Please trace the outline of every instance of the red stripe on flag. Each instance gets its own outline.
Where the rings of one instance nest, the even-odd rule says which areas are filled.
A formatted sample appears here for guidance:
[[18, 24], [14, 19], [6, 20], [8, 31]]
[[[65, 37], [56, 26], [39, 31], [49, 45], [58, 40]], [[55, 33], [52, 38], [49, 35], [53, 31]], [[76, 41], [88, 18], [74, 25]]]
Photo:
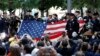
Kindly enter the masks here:
[[61, 32], [49, 33], [50, 37], [51, 36], [55, 35], [59, 33], [62, 33], [64, 31], [59, 31]]
[[[64, 23], [67, 24], [67, 21], [62, 21], [64, 20], [61, 21], [53, 22], [53, 25], [51, 21], [51, 23], [48, 23], [47, 27], [48, 26], [45, 31], [53, 31], [58, 29], [65, 28], [66, 24], [65, 26]], [[54, 39], [59, 37], [63, 34], [61, 33], [65, 31], [59, 31], [57, 32], [51, 33], [47, 33], [50, 35], [50, 39]], [[84, 20], [79, 20], [81, 21], [78, 21], [80, 25], [80, 29], [84, 24], [85, 23]], [[53, 26], [55, 27], [50, 27]]]
[[61, 36], [62, 34], [62, 32], [58, 32], [60, 33], [56, 33], [55, 35], [50, 36], [50, 39], [54, 39]]
[[80, 20], [78, 21], [81, 25], [81, 23], [85, 23], [84, 20]]
[[49, 25], [53, 25], [60, 24], [68, 22], [66, 21], [56, 21], [58, 22], [53, 22], [55, 24], [52, 24], [52, 22], [50, 23], [47, 24]]
[[65, 28], [65, 26], [58, 26], [60, 27], [50, 28], [45, 29], [47, 30], [56, 30], [61, 28]]

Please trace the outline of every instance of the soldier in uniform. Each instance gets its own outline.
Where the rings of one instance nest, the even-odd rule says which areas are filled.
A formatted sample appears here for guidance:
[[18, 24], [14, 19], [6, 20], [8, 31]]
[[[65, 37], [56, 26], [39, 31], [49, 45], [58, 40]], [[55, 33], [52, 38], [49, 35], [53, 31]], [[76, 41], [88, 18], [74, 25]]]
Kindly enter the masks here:
[[73, 32], [78, 33], [79, 31], [79, 24], [76, 18], [77, 18], [74, 14], [70, 13], [69, 16], [69, 20], [67, 22], [66, 28], [68, 35], [69, 38], [73, 38], [72, 37]]

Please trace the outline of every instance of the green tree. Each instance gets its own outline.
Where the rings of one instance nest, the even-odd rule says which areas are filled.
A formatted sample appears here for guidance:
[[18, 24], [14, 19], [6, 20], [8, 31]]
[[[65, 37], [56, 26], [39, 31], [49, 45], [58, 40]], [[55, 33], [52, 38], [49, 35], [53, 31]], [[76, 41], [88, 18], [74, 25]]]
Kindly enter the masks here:
[[38, 4], [37, 8], [41, 11], [41, 15], [44, 16], [43, 13], [44, 15], [44, 11], [48, 12], [48, 11], [51, 7], [55, 7], [56, 5], [57, 9], [59, 7], [63, 7], [64, 3], [65, 5], [65, 0], [39, 0], [38, 3]]
[[100, 2], [99, 4], [100, 0], [80, 0], [76, 1], [78, 0], [73, 0], [73, 8], [76, 8], [82, 10], [83, 7], [87, 7], [89, 11], [90, 10], [93, 12], [98, 11], [98, 10], [100, 7]]
[[0, 10], [4, 11], [8, 9], [8, 1], [6, 0], [0, 0]]

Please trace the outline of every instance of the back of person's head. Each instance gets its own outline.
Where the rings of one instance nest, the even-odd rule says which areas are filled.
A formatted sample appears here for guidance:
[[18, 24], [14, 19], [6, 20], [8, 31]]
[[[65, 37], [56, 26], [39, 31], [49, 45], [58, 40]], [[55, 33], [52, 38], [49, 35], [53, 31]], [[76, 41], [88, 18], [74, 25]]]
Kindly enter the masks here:
[[95, 16], [99, 16], [99, 14], [100, 13], [96, 12], [92, 14]]
[[99, 14], [100, 13], [97, 12], [93, 13], [93, 16], [97, 18], [98, 16], [99, 18]]
[[83, 52], [81, 51], [77, 51], [79, 52], [76, 52], [75, 56], [85, 56]]
[[24, 45], [29, 44], [29, 41], [27, 37], [25, 37], [21, 40], [21, 44]]
[[63, 40], [62, 42], [62, 46], [65, 47], [67, 47], [68, 43], [67, 44], [67, 40]]
[[45, 45], [43, 41], [41, 41], [37, 43], [37, 47], [44, 47]]
[[20, 46], [11, 46], [10, 49], [10, 56], [21, 56], [20, 50], [21, 51], [19, 47]]
[[93, 46], [93, 52], [96, 52], [98, 50], [98, 46], [99, 45], [95, 44]]
[[83, 42], [81, 48], [82, 51], [87, 51], [88, 47], [88, 43], [87, 42]]
[[31, 10], [27, 10], [26, 15], [31, 15]]
[[70, 13], [66, 13], [66, 16], [70, 15]]
[[55, 50], [53, 48], [49, 48], [43, 47], [44, 48], [40, 48], [40, 49], [37, 56], [56, 56], [57, 55]]
[[25, 53], [27, 54], [31, 54], [32, 50], [32, 47], [31, 46], [27, 44], [27, 45], [24, 46]]
[[75, 14], [71, 13], [69, 13], [69, 16], [75, 16]]
[[6, 50], [4, 46], [0, 46], [0, 56], [5, 56], [6, 52]]
[[38, 12], [33, 15], [36, 17], [38, 17], [39, 12], [38, 14]]

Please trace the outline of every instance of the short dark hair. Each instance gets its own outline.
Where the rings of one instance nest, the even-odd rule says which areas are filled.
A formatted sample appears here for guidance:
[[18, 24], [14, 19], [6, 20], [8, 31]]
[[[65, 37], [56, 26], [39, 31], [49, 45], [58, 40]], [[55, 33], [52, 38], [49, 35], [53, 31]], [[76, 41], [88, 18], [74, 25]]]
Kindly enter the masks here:
[[28, 41], [27, 37], [25, 37], [21, 40], [21, 44], [24, 45], [29, 44], [29, 39]]
[[41, 41], [37, 43], [37, 46], [40, 47], [44, 47], [44, 45], [45, 45], [43, 41]]
[[34, 14], [34, 16], [38, 16], [38, 12]]
[[99, 16], [99, 13], [97, 12], [92, 15], [96, 16]]
[[81, 47], [82, 51], [87, 51], [88, 47], [88, 43], [86, 42], [84, 42]]
[[70, 15], [70, 13], [66, 13], [66, 15]]
[[57, 17], [59, 16], [56, 14], [52, 14]]
[[62, 42], [62, 46], [65, 47], [67, 47], [68, 43], [67, 44], [67, 40], [63, 40]]
[[33, 48], [28, 44], [27, 43], [24, 47], [24, 51], [25, 49], [26, 53], [30, 53], [29, 54], [33, 51], [31, 49]]
[[27, 10], [27, 12], [31, 12], [31, 10]]
[[75, 14], [71, 13], [70, 12], [69, 16], [75, 16]]
[[0, 46], [0, 56], [1, 56], [5, 55], [6, 51], [5, 47], [4, 46]]
[[86, 13], [93, 13], [89, 10], [87, 10]]
[[80, 15], [80, 11], [75, 11], [75, 13], [79, 13]]

